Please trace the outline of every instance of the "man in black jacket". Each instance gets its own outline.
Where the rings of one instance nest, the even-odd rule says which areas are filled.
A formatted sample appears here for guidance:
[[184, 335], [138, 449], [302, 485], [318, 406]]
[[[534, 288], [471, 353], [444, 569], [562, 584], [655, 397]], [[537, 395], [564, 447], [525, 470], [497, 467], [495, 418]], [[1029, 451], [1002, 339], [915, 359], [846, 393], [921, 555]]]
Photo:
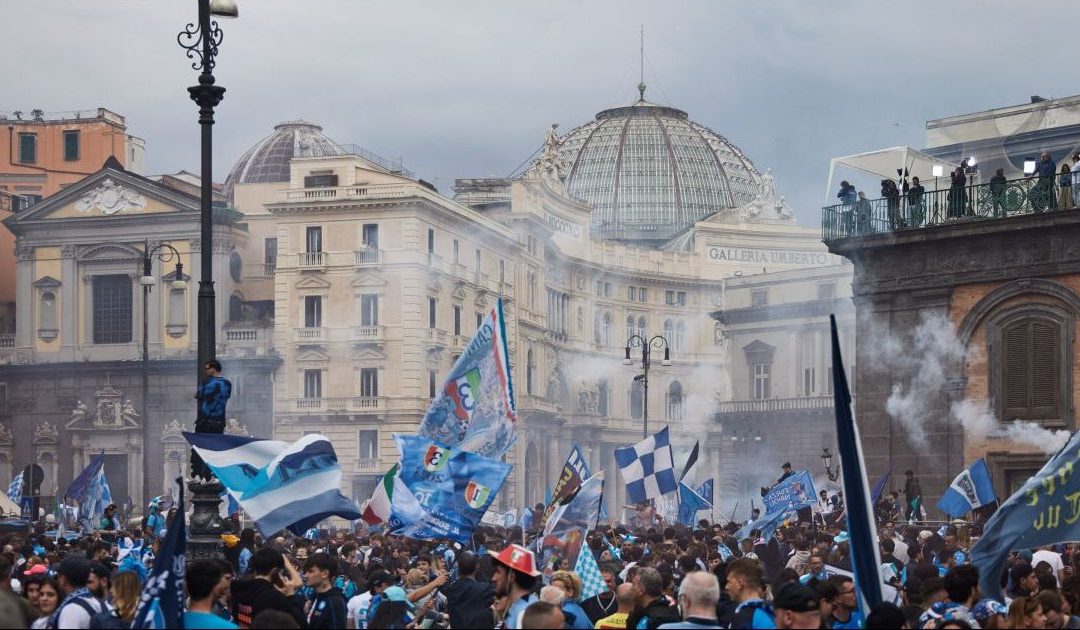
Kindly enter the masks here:
[[316, 553], [309, 558], [304, 568], [307, 586], [311, 587], [314, 592], [312, 600], [307, 604], [306, 627], [310, 629], [336, 629], [345, 627], [347, 615], [345, 598], [340, 589], [334, 586], [333, 580], [338, 568], [338, 562], [327, 553]]
[[662, 577], [658, 571], [650, 567], [642, 567], [633, 577], [637, 605], [627, 620], [627, 628], [638, 628], [641, 622], [645, 621], [645, 628], [654, 629], [665, 623], [673, 623], [682, 621], [682, 616], [679, 611], [664, 595]]
[[233, 597], [233, 617], [240, 626], [250, 626], [253, 618], [266, 609], [277, 610], [291, 615], [301, 628], [305, 621], [302, 599], [295, 593], [303, 584], [298, 573], [280, 552], [266, 545], [252, 555], [248, 566], [251, 577], [241, 578], [234, 583], [231, 589]]
[[454, 583], [443, 589], [443, 594], [447, 597], [450, 627], [455, 628], [494, 628], [494, 620], [491, 608], [494, 598], [494, 591], [491, 582], [478, 582], [475, 577], [478, 564], [478, 557], [473, 552], [463, 552], [458, 559], [458, 567], [459, 577]]

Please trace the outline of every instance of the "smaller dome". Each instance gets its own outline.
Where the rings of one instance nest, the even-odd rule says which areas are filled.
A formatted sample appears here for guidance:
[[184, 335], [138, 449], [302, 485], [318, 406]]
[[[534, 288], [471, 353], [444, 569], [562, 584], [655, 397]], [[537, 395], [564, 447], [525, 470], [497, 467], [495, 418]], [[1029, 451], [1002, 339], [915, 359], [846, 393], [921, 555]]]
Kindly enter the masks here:
[[295, 157], [318, 157], [344, 155], [350, 152], [323, 134], [321, 126], [306, 121], [298, 120], [280, 123], [274, 127], [274, 132], [258, 142], [242, 155], [232, 168], [225, 182], [225, 192], [231, 199], [233, 187], [237, 184], [289, 182], [290, 178], [290, 161]]

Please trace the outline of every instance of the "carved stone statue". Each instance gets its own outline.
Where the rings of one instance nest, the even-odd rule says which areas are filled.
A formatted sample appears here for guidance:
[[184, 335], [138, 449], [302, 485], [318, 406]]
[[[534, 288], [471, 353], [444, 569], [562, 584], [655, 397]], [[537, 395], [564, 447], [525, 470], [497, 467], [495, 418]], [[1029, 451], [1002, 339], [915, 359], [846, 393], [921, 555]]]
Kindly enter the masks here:
[[76, 203], [76, 211], [87, 213], [97, 209], [104, 215], [111, 215], [127, 210], [140, 211], [146, 207], [147, 202], [145, 197], [137, 192], [126, 187], [115, 183], [110, 178], [106, 178], [100, 185], [84, 194]]
[[759, 197], [765, 201], [771, 201], [779, 197], [774, 177], [771, 168], [768, 168], [762, 176], [759, 186]]
[[86, 417], [88, 412], [88, 409], [84, 402], [80, 398], [71, 412], [71, 424], [76, 424], [83, 421]]
[[132, 402], [130, 399], [126, 399], [123, 405], [121, 413], [123, 420], [132, 424], [138, 424], [138, 419], [140, 416], [136, 411]]
[[556, 131], [559, 123], [552, 123], [546, 135], [540, 155], [531, 170], [542, 177], [546, 177], [557, 181], [562, 179], [562, 166], [558, 157], [558, 150], [560, 145], [560, 141]]

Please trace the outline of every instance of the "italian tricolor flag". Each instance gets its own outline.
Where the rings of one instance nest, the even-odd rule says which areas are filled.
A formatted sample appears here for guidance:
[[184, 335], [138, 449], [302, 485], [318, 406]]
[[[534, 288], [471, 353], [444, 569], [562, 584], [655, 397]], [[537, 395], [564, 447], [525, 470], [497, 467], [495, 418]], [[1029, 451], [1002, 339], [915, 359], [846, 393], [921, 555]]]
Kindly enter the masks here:
[[400, 465], [398, 462], [382, 478], [376, 487], [372, 497], [362, 505], [362, 519], [370, 525], [376, 525], [388, 522], [391, 516], [395, 482]]

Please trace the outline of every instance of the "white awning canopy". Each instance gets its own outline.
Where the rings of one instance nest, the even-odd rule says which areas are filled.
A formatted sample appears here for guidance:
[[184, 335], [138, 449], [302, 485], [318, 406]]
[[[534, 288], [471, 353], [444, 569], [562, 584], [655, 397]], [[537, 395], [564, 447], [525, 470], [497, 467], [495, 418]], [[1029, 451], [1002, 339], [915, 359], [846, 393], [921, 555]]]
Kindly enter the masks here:
[[[908, 146], [898, 146], [890, 148], [883, 149], [842, 157], [833, 158], [830, 162], [829, 178], [827, 182], [826, 200], [834, 200], [840, 182], [833, 182], [838, 167], [845, 169], [852, 169], [877, 180], [888, 178], [899, 182], [898, 169], [907, 171], [909, 177], [918, 177], [924, 185], [935, 177], [933, 166], [941, 166], [940, 177], [946, 177], [957, 165], [951, 162], [934, 157]], [[876, 189], [872, 193], [868, 192], [867, 197], [874, 198], [879, 196]]]

